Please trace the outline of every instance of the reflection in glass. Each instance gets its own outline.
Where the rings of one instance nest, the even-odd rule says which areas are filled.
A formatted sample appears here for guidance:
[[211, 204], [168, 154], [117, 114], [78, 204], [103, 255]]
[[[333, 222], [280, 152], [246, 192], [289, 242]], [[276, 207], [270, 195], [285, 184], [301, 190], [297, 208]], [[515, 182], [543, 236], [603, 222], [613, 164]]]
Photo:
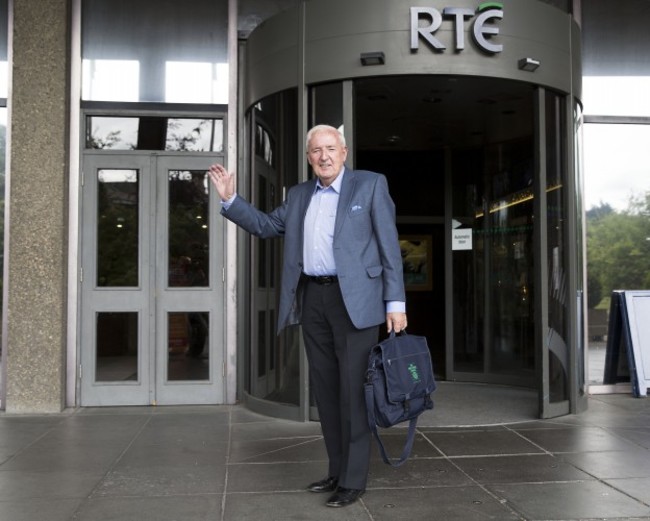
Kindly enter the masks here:
[[82, 100], [139, 102], [139, 85], [140, 63], [135, 60], [113, 60], [83, 59], [82, 64]]
[[473, 236], [473, 249], [454, 251], [452, 256], [453, 274], [453, 307], [454, 371], [483, 373], [485, 356], [484, 337], [485, 315], [485, 307], [484, 278], [486, 242], [490, 235], [483, 233], [483, 228], [487, 226], [484, 214], [487, 194], [484, 193], [485, 180], [481, 174], [482, 166], [482, 150], [453, 155], [453, 163], [452, 214], [457, 222], [462, 223], [459, 228], [471, 228]]
[[96, 357], [95, 382], [115, 382], [138, 381], [138, 312], [99, 312], [96, 316]]
[[[251, 292], [251, 327], [249, 341], [251, 348], [244, 352], [246, 368], [245, 389], [254, 396], [275, 402], [292, 405], [300, 405], [300, 333], [296, 328], [287, 328], [278, 336], [276, 330], [276, 291], [280, 275], [276, 260], [281, 257], [282, 239], [264, 241], [254, 238], [251, 244], [250, 270], [255, 275]], [[267, 97], [262, 100], [249, 112], [250, 124], [247, 128], [248, 137], [254, 146], [251, 168], [255, 184], [253, 195], [254, 203], [261, 209], [268, 212], [280, 203], [280, 186], [290, 187], [298, 182], [299, 175], [297, 147], [300, 141], [298, 136], [297, 89], [293, 89]]]
[[133, 117], [110, 117], [90, 116], [87, 118], [86, 133], [86, 148], [91, 149], [132, 150], [137, 150], [139, 118]]
[[257, 350], [257, 377], [263, 377], [266, 373], [266, 357], [267, 337], [266, 333], [267, 329], [266, 324], [266, 319], [267, 313], [263, 310], [258, 312], [258, 327]]
[[229, 67], [227, 63], [189, 62], [167, 61], [165, 68], [165, 102], [170, 103], [193, 103], [216, 104], [228, 104]]
[[[93, 0], [83, 2], [81, 17], [81, 50], [83, 61], [105, 62], [100, 58], [129, 58], [139, 64], [140, 70], [138, 87], [135, 91], [136, 98], [120, 96], [120, 90], [111, 93], [111, 85], [123, 79], [120, 71], [89, 78], [85, 69], [82, 78], [84, 85], [90, 83], [92, 88], [83, 89], [83, 99], [97, 101], [107, 100], [118, 101], [207, 103], [222, 103], [224, 88], [229, 82], [220, 65], [228, 61], [228, 0], [194, 0], [190, 2], [181, 2], [174, 0], [160, 0], [154, 3], [128, 0]], [[213, 93], [206, 102], [206, 92], [221, 94], [218, 99]], [[205, 81], [205, 85], [193, 86], [194, 81]], [[200, 75], [200, 71], [207, 69], [210, 74]], [[193, 62], [182, 62], [189, 59]], [[129, 76], [126, 81], [132, 81]]]
[[[267, 240], [256, 238], [253, 240], [258, 250], [257, 267], [258, 272], [257, 283], [258, 288], [265, 288], [267, 285], [267, 273], [268, 257], [267, 250], [272, 248], [273, 244], [267, 244]], [[260, 175], [258, 178], [258, 190], [257, 204], [258, 208], [263, 211], [268, 211], [267, 182], [266, 178]]]
[[261, 159], [270, 167], [274, 167], [276, 163], [275, 158], [275, 141], [268, 131], [261, 125], [257, 125], [256, 128], [255, 153], [257, 157]]
[[469, 228], [473, 236], [473, 249], [453, 251], [454, 355], [455, 371], [496, 373], [521, 376], [523, 371], [532, 371], [534, 367], [533, 275], [534, 271], [532, 180], [533, 148], [531, 137], [514, 142], [494, 145], [470, 152], [466, 150], [453, 155], [453, 215], [460, 228]]
[[546, 166], [547, 238], [548, 285], [548, 330], [543, 347], [549, 351], [548, 360], [549, 402], [568, 401], [569, 383], [568, 378], [570, 367], [569, 346], [567, 335], [569, 329], [567, 321], [569, 301], [573, 305], [573, 296], [568, 295], [567, 288], [566, 252], [565, 248], [566, 240], [565, 194], [564, 147], [566, 133], [563, 98], [547, 90], [545, 103], [546, 111]]
[[139, 282], [138, 260], [139, 256], [139, 180], [138, 170], [99, 169], [97, 173], [97, 227], [97, 287], [117, 287], [138, 286]]
[[199, 119], [177, 118], [170, 118], [168, 121], [166, 143], [165, 150], [182, 151], [223, 151], [223, 120], [219, 119]]
[[167, 381], [190, 381], [209, 380], [210, 376], [209, 365], [209, 312], [169, 312], [168, 317], [168, 348]]
[[489, 234], [486, 241], [489, 252], [488, 260], [489, 270], [486, 274], [490, 295], [491, 308], [490, 333], [491, 369], [496, 372], [505, 372], [518, 375], [520, 369], [532, 369], [534, 365], [534, 345], [532, 312], [533, 300], [532, 290], [533, 282], [533, 207], [532, 196], [520, 198], [520, 193], [516, 192], [500, 200], [490, 213]]
[[574, 195], [576, 220], [574, 230], [576, 241], [575, 253], [576, 259], [577, 313], [576, 349], [578, 386], [579, 392], [583, 394], [587, 392], [585, 373], [586, 352], [585, 331], [586, 327], [585, 316], [587, 312], [587, 296], [585, 284], [585, 257], [586, 253], [584, 207], [583, 181], [584, 177], [583, 168], [583, 117], [580, 104], [575, 99], [573, 103], [574, 139], [574, 184], [575, 188]]
[[[268, 264], [269, 276], [268, 285], [270, 289], [274, 289], [276, 286], [276, 258], [280, 258], [280, 250], [281, 244], [277, 240], [274, 245], [274, 249], [269, 252]], [[267, 211], [271, 211], [276, 205], [276, 192], [274, 183], [270, 183], [269, 188], [269, 205]]]
[[314, 114], [314, 121], [324, 124], [330, 125], [343, 131], [343, 82], [334, 82], [332, 83], [322, 84], [317, 86], [312, 89], [312, 95], [310, 98], [310, 113]]
[[193, 152], [208, 151], [219, 152], [223, 151], [223, 120], [216, 118], [170, 118], [158, 116], [124, 117], [88, 116], [86, 126], [86, 149], [134, 150], [160, 150]]
[[[277, 335], [273, 334], [272, 333], [269, 344], [269, 369], [272, 373], [276, 367], [277, 345]], [[275, 332], [275, 328], [276, 318], [275, 310], [271, 309], [269, 312], [269, 326], [271, 331]]]
[[190, 171], [170, 170], [168, 174], [169, 218], [168, 238], [169, 252], [169, 274], [168, 283], [170, 287], [207, 287], [209, 283], [209, 233], [208, 229], [209, 215], [208, 182], [206, 171]]

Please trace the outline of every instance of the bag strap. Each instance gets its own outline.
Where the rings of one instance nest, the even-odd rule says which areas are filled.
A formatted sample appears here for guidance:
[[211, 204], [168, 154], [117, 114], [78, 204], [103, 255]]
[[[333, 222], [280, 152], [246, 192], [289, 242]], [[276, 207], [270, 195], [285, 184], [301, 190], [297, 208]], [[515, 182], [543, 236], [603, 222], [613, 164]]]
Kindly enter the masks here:
[[365, 397], [367, 413], [368, 423], [371, 431], [378, 443], [383, 461], [393, 467], [399, 467], [406, 461], [409, 456], [413, 446], [417, 421], [417, 417], [410, 419], [407, 438], [399, 460], [391, 459], [388, 455], [378, 432], [374, 411], [374, 393], [372, 384], [365, 384]]

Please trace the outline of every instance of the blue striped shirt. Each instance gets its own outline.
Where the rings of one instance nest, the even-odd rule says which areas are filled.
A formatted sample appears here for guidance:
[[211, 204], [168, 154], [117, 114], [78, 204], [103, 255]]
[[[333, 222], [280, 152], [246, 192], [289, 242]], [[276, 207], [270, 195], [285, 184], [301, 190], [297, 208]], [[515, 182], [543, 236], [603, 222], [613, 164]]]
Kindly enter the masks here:
[[336, 275], [336, 267], [332, 249], [334, 230], [341, 185], [344, 171], [335, 178], [329, 187], [324, 187], [318, 179], [316, 187], [304, 219], [303, 270], [308, 275]]

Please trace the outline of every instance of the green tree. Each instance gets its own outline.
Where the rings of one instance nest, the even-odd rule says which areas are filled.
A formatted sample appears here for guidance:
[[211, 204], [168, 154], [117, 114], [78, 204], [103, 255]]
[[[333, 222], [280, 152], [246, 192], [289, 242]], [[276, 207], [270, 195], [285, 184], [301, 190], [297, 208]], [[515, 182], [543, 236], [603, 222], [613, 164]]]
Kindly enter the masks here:
[[[634, 290], [650, 289], [650, 192], [640, 196], [630, 198], [628, 209], [618, 212], [605, 203], [587, 211], [587, 256], [588, 286], [605, 297], [609, 296], [613, 290], [622, 289]], [[594, 299], [590, 298], [590, 307], [595, 306]]]

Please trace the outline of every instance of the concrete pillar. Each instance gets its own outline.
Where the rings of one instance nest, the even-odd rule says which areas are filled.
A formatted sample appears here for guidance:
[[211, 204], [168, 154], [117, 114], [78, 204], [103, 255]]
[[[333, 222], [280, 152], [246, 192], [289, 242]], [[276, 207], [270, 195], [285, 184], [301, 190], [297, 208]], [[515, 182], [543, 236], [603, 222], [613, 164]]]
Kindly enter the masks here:
[[9, 114], [7, 144], [8, 165], [5, 277], [5, 321], [6, 327], [3, 350], [5, 396], [4, 405], [8, 413], [40, 413], [59, 412], [64, 408], [65, 374], [67, 234], [68, 196], [69, 68], [68, 34], [69, 26], [69, 2], [65, 0], [9, 0], [9, 50], [10, 88], [8, 100]]

